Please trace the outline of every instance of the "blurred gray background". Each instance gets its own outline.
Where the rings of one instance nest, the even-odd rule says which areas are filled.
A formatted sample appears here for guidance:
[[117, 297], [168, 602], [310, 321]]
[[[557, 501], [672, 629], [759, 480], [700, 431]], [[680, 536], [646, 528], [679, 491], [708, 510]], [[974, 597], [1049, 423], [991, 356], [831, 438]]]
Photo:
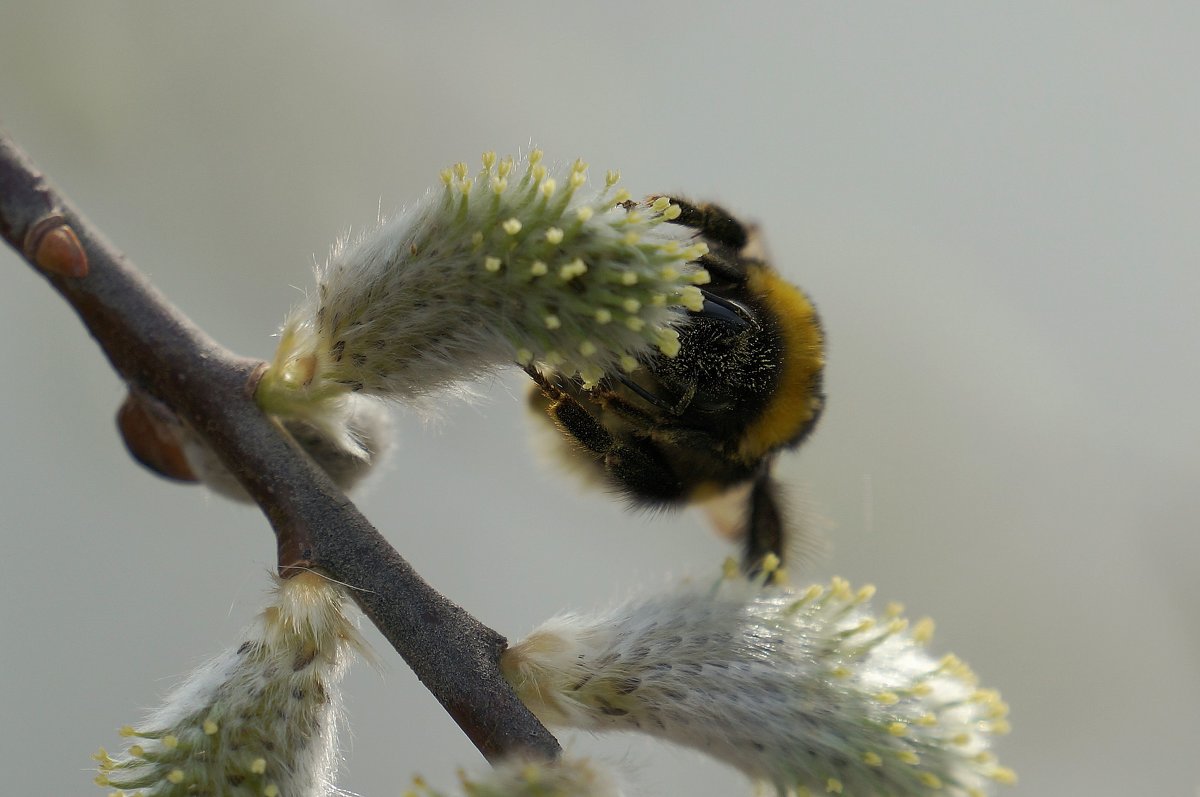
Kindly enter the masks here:
[[[829, 331], [828, 413], [812, 441], [782, 465], [796, 503], [828, 537], [832, 551], [797, 580], [840, 574], [939, 622], [934, 650], [957, 652], [1011, 703], [1013, 730], [998, 753], [1022, 778], [1011, 794], [1196, 794], [1200, 703], [1197, 350], [1200, 339], [1200, 105], [1197, 6], [1092, 2], [964, 4], [480, 4], [398, 9], [394, 3], [36, 3], [0, 1], [0, 123], [160, 289], [221, 342], [244, 354], [269, 357], [276, 327], [336, 235], [418, 197], [448, 163], [540, 145], [554, 162], [584, 156], [597, 176], [618, 167], [634, 194], [676, 191], [721, 202], [762, 224], [780, 268], [815, 297]], [[152, 477], [127, 458], [111, 424], [123, 388], [67, 306], [8, 249], [0, 253], [0, 333], [6, 390], [0, 421], [0, 711], [0, 764], [7, 794], [96, 794], [88, 757], [196, 664], [230, 644], [260, 606], [275, 548], [258, 512]], [[436, 426], [401, 412], [398, 452], [358, 503], [430, 582], [511, 638], [563, 608], [601, 605], [631, 589], [713, 572], [727, 551], [696, 513], [636, 517], [544, 467], [530, 445], [519, 376], [477, 385], [485, 400], [449, 406]], [[480, 757], [375, 631], [367, 628], [385, 668], [355, 667], [344, 688], [350, 720], [340, 785], [374, 797], [399, 794], [415, 771], [444, 787]], [[567, 737], [571, 749], [621, 762], [641, 795], [749, 795], [740, 775], [698, 756], [633, 737]]]

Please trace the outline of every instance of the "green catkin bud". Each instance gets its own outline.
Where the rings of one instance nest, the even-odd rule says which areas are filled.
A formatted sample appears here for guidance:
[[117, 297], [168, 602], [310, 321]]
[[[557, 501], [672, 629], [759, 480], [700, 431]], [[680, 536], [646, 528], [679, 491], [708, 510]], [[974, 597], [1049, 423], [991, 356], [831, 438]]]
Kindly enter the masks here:
[[260, 383], [256, 397], [263, 408], [283, 416], [323, 416], [338, 399], [354, 391], [410, 401], [509, 363], [520, 362], [595, 379], [657, 349], [668, 354], [673, 347], [669, 333], [696, 303], [695, 284], [703, 278], [693, 261], [704, 253], [690, 242], [691, 230], [668, 222], [675, 206], [663, 202], [628, 213], [622, 204], [629, 192], [614, 189], [615, 172], [598, 194], [585, 193], [587, 166], [578, 160], [556, 178], [549, 177], [536, 150], [521, 167], [486, 152], [481, 172], [472, 180], [464, 163], [442, 172], [442, 186], [398, 216], [355, 238], [337, 241], [325, 266], [318, 269], [316, 291], [285, 320], [274, 361]]
[[322, 797], [333, 792], [336, 763], [337, 687], [354, 649], [364, 650], [356, 629], [342, 612], [344, 597], [342, 587], [308, 571], [277, 583], [273, 600], [245, 633], [240, 645], [198, 669], [142, 726], [124, 728], [121, 735], [133, 740], [120, 757], [112, 758], [102, 749], [93, 757], [100, 765], [95, 782], [113, 794], [149, 797], [182, 797], [201, 793], [229, 797]]
[[731, 764], [779, 793], [923, 795], [984, 795], [992, 784], [1013, 782], [1013, 771], [997, 765], [988, 750], [992, 737], [1007, 731], [1006, 708], [995, 691], [977, 689], [973, 673], [956, 658], [933, 659], [921, 646], [933, 631], [931, 622], [919, 622], [916, 636], [894, 618], [878, 619], [868, 612], [869, 589], [852, 592], [844, 580], [802, 591], [731, 578], [712, 591], [692, 587], [636, 600], [594, 617], [574, 614], [555, 617], [504, 653], [503, 672], [532, 711], [547, 725], [590, 730], [636, 730], [697, 749]]
[[[465, 797], [621, 797], [622, 792], [616, 777], [605, 768], [589, 760], [566, 756], [554, 761], [526, 761], [518, 758], [499, 762], [494, 768], [477, 775], [460, 774], [461, 794]], [[446, 797], [445, 793], [434, 789], [421, 778], [415, 777], [411, 788], [403, 793], [403, 797]]]

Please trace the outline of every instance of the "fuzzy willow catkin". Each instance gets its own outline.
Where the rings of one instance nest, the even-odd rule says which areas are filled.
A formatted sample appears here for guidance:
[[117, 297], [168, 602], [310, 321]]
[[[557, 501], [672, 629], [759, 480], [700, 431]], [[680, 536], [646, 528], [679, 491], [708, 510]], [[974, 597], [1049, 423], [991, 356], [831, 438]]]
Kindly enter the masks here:
[[[464, 797], [623, 797], [617, 776], [607, 768], [587, 759], [565, 756], [555, 761], [526, 761], [518, 758], [501, 761], [485, 772], [470, 775], [460, 772], [460, 783]], [[446, 793], [432, 787], [418, 776], [411, 787], [401, 797], [446, 797]]]
[[273, 362], [258, 388], [259, 405], [282, 416], [312, 413], [351, 391], [410, 401], [507, 363], [543, 365], [594, 383], [609, 371], [637, 369], [639, 357], [655, 350], [671, 357], [678, 349], [677, 325], [687, 309], [699, 310], [703, 301], [699, 288], [709, 276], [693, 262], [707, 252], [707, 245], [690, 239], [694, 232], [671, 222], [681, 210], [665, 198], [635, 207], [610, 171], [600, 191], [585, 195], [588, 166], [579, 160], [553, 177], [535, 149], [522, 164], [485, 152], [480, 170], [472, 175], [464, 162], [442, 172], [442, 190], [432, 191], [405, 212], [360, 235], [338, 241], [324, 266], [317, 270], [317, 288], [285, 320]]
[[341, 610], [345, 599], [341, 587], [313, 573], [304, 573], [277, 581], [273, 600], [243, 634], [243, 642], [195, 671], [144, 724], [122, 729], [122, 735], [131, 740], [123, 753], [114, 758], [102, 749], [94, 757], [100, 764], [96, 782], [111, 794], [168, 797], [203, 794], [231, 797], [323, 797], [332, 792], [337, 758], [336, 736], [337, 686], [354, 649], [363, 650], [357, 631]]
[[552, 727], [639, 731], [702, 751], [732, 765], [783, 794], [914, 795], [987, 793], [989, 784], [1011, 782], [1014, 774], [997, 764], [989, 748], [992, 735], [1007, 732], [1006, 708], [995, 691], [979, 689], [974, 674], [953, 655], [936, 660], [923, 649], [933, 625], [925, 620], [910, 629], [895, 607], [878, 617], [866, 607], [872, 588], [855, 591], [837, 578], [830, 586], [798, 591], [728, 579], [715, 590], [690, 587], [634, 600], [597, 615], [567, 614], [548, 621], [504, 654], [505, 674], [535, 715]]

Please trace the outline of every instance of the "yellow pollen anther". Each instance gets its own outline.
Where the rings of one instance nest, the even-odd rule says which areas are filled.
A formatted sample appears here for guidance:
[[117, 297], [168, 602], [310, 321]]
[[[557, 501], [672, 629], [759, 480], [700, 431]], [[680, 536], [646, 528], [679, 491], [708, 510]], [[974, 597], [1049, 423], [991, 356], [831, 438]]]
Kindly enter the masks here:
[[511, 156], [507, 156], [499, 162], [498, 174], [502, 179], [507, 177], [512, 171], [514, 164], [513, 158]]
[[876, 592], [876, 586], [868, 584], [861, 587], [856, 594], [855, 601], [858, 605], [864, 603], [870, 600]]
[[449, 169], [445, 169], [439, 172], [439, 177], [445, 186], [449, 187], [453, 181], [453, 172]]
[[269, 783], [263, 790], [264, 797], [279, 797], [280, 791], [277, 785], [273, 783]]
[[562, 242], [564, 236], [563, 229], [552, 227], [547, 229], [545, 235], [546, 241], [553, 245], [556, 245]]
[[145, 753], [144, 746], [135, 744], [130, 746], [128, 751], [130, 755], [136, 758], [140, 758], [144, 757]]
[[911, 636], [916, 643], [920, 644], [926, 644], [931, 641], [935, 628], [934, 621], [930, 618], [926, 617], [919, 620], [912, 628]]
[[689, 310], [694, 312], [698, 312], [703, 309], [704, 301], [704, 297], [702, 291], [698, 288], [694, 286], [687, 286], [680, 291], [680, 303]]
[[679, 272], [674, 268], [670, 266], [665, 266], [660, 270], [659, 275], [662, 280], [667, 281], [673, 281], [679, 278]]
[[664, 196], [660, 196], [651, 204], [651, 208], [656, 212], [661, 213], [669, 207], [671, 203], [669, 198]]
[[589, 206], [580, 206], [576, 212], [576, 216], [579, 222], [585, 223], [593, 217], [594, 213], [593, 209]]
[[626, 354], [619, 357], [619, 363], [623, 371], [627, 373], [632, 373], [637, 370], [639, 365], [637, 359], [630, 355]]
[[936, 726], [938, 721], [936, 715], [927, 712], [915, 720], [915, 723], [923, 727], [931, 727]]
[[841, 794], [843, 791], [843, 785], [841, 781], [835, 778], [829, 778], [826, 783], [826, 792], [833, 794]]
[[586, 182], [586, 172], [582, 171], [575, 171], [570, 175], [568, 183], [571, 189], [576, 189], [583, 186]]
[[890, 618], [895, 618], [902, 614], [904, 610], [903, 604], [898, 602], [889, 602], [884, 610], [884, 616]]
[[522, 228], [522, 224], [518, 218], [510, 218], [502, 223], [502, 227], [507, 234], [512, 235], [519, 233]]
[[889, 734], [898, 737], [904, 737], [907, 733], [907, 726], [904, 722], [894, 721], [888, 727]]
[[920, 757], [916, 752], [909, 750], [903, 750], [896, 756], [901, 762], [910, 765], [915, 766], [920, 764]]
[[943, 784], [940, 778], [936, 775], [930, 772], [923, 772], [918, 775], [918, 779], [925, 785], [931, 789], [937, 790], [942, 788]]
[[627, 245], [632, 246], [638, 244], [641, 239], [640, 233], [633, 231], [628, 231], [622, 238], [622, 242]]
[[888, 706], [897, 704], [899, 701], [899, 697], [895, 692], [885, 691], [876, 695], [876, 700], [883, 705], [887, 705]]
[[670, 221], [677, 219], [681, 214], [681, 209], [679, 205], [671, 205], [663, 211], [662, 216], [665, 220]]
[[537, 165], [542, 159], [544, 154], [542, 150], [538, 149], [534, 149], [529, 153], [528, 160], [531, 166]]
[[692, 273], [691, 280], [694, 285], [703, 285], [711, 282], [711, 274], [705, 269], [701, 268]]
[[866, 765], [874, 767], [879, 767], [883, 765], [883, 759], [876, 753], [872, 751], [868, 751], [862, 755], [862, 760]]
[[462, 180], [466, 177], [469, 171], [468, 165], [464, 162], [458, 162], [453, 165], [452, 169], [455, 178]]
[[265, 774], [267, 763], [265, 759], [260, 757], [253, 760], [250, 767], [251, 772], [255, 774]]
[[600, 308], [595, 311], [594, 316], [595, 321], [600, 324], [606, 324], [610, 323], [612, 319], [612, 312], [606, 308]]
[[540, 189], [544, 197], [548, 198], [552, 197], [556, 190], [557, 184], [555, 180], [551, 178], [552, 179], [546, 179], [541, 185]]
[[659, 333], [657, 345], [660, 352], [666, 357], [671, 358], [677, 356], [681, 348], [681, 345], [678, 332], [672, 329], [664, 329]]
[[542, 276], [548, 273], [548, 268], [547, 264], [541, 261], [534, 261], [530, 267], [530, 272], [532, 276]]
[[621, 274], [621, 284], [625, 286], [631, 286], [637, 284], [639, 281], [639, 277], [637, 273], [632, 271], [627, 271]]
[[495, 163], [497, 155], [495, 151], [485, 151], [482, 155], [482, 163], [485, 170], [489, 172]]
[[590, 388], [595, 387], [604, 376], [604, 371], [596, 365], [589, 365], [581, 369], [579, 373], [585, 387]]
[[841, 679], [846, 679], [851, 675], [851, 671], [847, 668], [839, 665], [831, 670], [831, 674], [836, 678]]
[[507, 180], [499, 177], [493, 177], [490, 183], [491, 190], [494, 194], [499, 195], [503, 194], [506, 190], [508, 186]]
[[477, 231], [471, 235], [471, 240], [473, 247], [478, 247], [483, 244], [484, 237], [482, 231]]
[[997, 767], [986, 775], [990, 779], [1002, 785], [1015, 785], [1017, 781], [1017, 775], [1014, 769], [1006, 767]]
[[519, 365], [526, 366], [532, 362], [533, 358], [533, 354], [528, 348], [519, 348], [516, 352], [516, 359]]
[[623, 188], [617, 192], [613, 198], [613, 203], [619, 204], [628, 201], [631, 197], [629, 191]]
[[586, 265], [581, 258], [577, 258], [566, 265], [560, 267], [559, 274], [564, 281], [568, 280], [586, 273], [588, 269]]
[[557, 315], [549, 314], [544, 317], [543, 321], [546, 328], [551, 330], [555, 330], [561, 328], [561, 320]]
[[185, 776], [183, 771], [177, 768], [171, 770], [166, 777], [167, 780], [173, 784], [177, 785], [183, 782]]
[[589, 357], [595, 354], [598, 350], [595, 344], [591, 341], [585, 340], [579, 346], [579, 352], [582, 356]]
[[632, 331], [639, 332], [643, 330], [646, 324], [646, 322], [642, 318], [635, 316], [630, 316], [625, 319], [625, 326]]
[[168, 750], [174, 749], [178, 746], [179, 742], [178, 738], [176, 736], [168, 734], [162, 738], [162, 745]]
[[130, 737], [139, 735], [133, 727], [129, 725], [123, 725], [119, 730], [119, 735], [123, 737]]
[[616, 170], [607, 170], [605, 179], [606, 187], [610, 188], [620, 180], [620, 172]]
[[622, 309], [631, 314], [638, 312], [641, 308], [641, 303], [636, 299], [632, 298], [628, 298], [622, 301]]
[[534, 166], [534, 167], [531, 171], [531, 175], [535, 183], [541, 183], [545, 178], [548, 172], [545, 166], [539, 164]]
[[484, 261], [484, 267], [486, 271], [493, 273], [499, 272], [501, 269], [503, 264], [501, 259], [493, 256], [487, 256]]

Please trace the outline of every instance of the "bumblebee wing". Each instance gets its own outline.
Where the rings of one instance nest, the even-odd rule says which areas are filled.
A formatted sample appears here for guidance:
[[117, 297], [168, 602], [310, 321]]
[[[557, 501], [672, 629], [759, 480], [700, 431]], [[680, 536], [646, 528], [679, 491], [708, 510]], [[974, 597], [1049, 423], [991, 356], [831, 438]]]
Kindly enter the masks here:
[[756, 478], [699, 503], [720, 536], [743, 547], [742, 568], [747, 573], [757, 572], [764, 557], [772, 553], [793, 570], [805, 569], [822, 558], [827, 551], [826, 538], [807, 517], [808, 513], [798, 510], [784, 496], [784, 490], [771, 474], [769, 467], [765, 467]]
[[753, 483], [747, 482], [697, 503], [698, 507], [704, 511], [718, 535], [731, 542], [739, 543], [746, 537], [746, 514]]
[[758, 225], [745, 225], [747, 236], [746, 243], [740, 253], [744, 258], [756, 260], [765, 263], [771, 263], [770, 254], [766, 246], [764, 238]]

